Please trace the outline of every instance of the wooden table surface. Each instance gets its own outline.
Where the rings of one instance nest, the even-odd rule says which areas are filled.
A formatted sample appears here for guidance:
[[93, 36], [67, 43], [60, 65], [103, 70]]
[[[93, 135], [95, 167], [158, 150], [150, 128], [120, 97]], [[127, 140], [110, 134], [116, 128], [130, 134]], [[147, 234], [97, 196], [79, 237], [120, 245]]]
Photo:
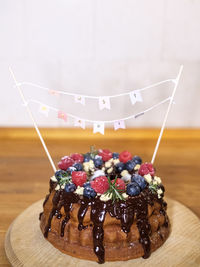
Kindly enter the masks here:
[[[48, 190], [49, 177], [53, 174], [52, 169], [37, 137], [33, 129], [6, 129], [0, 128], [0, 135], [0, 209], [1, 213], [0, 218], [0, 266], [10, 266], [6, 258], [4, 250], [4, 240], [5, 234], [10, 224], [23, 210], [36, 201], [44, 198]], [[200, 130], [174, 129], [176, 130], [166, 130], [161, 143], [155, 163], [157, 174], [161, 177], [166, 189], [166, 195], [182, 203], [192, 210], [200, 218]], [[94, 145], [98, 148], [108, 148], [113, 151], [117, 151], [128, 150], [134, 154], [140, 155], [144, 161], [150, 161], [159, 132], [158, 130], [146, 129], [138, 129], [120, 130], [116, 132], [108, 129], [105, 136], [93, 135], [90, 130], [70, 130], [43, 129], [42, 133], [45, 139], [50, 152], [55, 162], [58, 162], [59, 158], [70, 153], [75, 152], [86, 153], [89, 149], [90, 145]]]

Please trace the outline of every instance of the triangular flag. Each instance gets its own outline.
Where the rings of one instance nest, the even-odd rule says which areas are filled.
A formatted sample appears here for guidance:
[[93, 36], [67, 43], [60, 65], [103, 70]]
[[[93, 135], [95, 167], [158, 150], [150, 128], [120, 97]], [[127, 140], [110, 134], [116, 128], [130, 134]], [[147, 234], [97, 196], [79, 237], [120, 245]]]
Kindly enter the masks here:
[[93, 133], [98, 133], [98, 132], [102, 134], [103, 136], [104, 134], [104, 122], [95, 122], [93, 125]]
[[114, 130], [117, 130], [121, 128], [121, 129], [125, 129], [126, 128], [124, 120], [118, 120], [120, 121], [115, 121], [114, 124]]
[[40, 104], [39, 108], [39, 112], [43, 114], [47, 117], [48, 117], [49, 109], [49, 107], [45, 105], [41, 104]]
[[54, 90], [49, 90], [49, 93], [50, 95], [59, 96], [60, 94], [58, 91]]
[[106, 109], [110, 109], [110, 98], [105, 96], [103, 97], [99, 97], [99, 109], [101, 110]]
[[80, 128], [85, 129], [85, 121], [84, 120], [79, 118], [75, 118], [74, 125], [74, 126], [78, 127], [82, 127]]
[[83, 105], [85, 105], [85, 97], [80, 95], [75, 95], [75, 96], [74, 100], [75, 98], [75, 103], [79, 103]]
[[143, 102], [143, 101], [140, 91], [135, 90], [135, 91], [130, 92], [130, 95], [129, 93], [131, 101], [133, 105], [137, 102]]
[[61, 119], [63, 119], [66, 123], [67, 119], [67, 114], [64, 112], [59, 110], [58, 113], [58, 118]]

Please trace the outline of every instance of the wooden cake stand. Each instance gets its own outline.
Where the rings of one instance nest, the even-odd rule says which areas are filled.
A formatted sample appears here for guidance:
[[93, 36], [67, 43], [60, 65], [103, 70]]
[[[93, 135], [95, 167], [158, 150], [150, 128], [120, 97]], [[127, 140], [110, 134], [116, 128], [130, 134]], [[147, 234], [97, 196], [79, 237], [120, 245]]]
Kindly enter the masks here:
[[[95, 267], [100, 266], [96, 262], [81, 260], [62, 253], [51, 245], [42, 235], [39, 225], [39, 214], [42, 210], [42, 200], [33, 204], [17, 217], [8, 230], [5, 241], [5, 249], [8, 259], [13, 267], [17, 267], [21, 266], [34, 267], [72, 267], [76, 266], [83, 267]], [[172, 231], [169, 237], [162, 247], [153, 253], [150, 258], [146, 259], [140, 258], [123, 262], [107, 262], [102, 266], [109, 267], [129, 267], [146, 266], [151, 267], [158, 266], [162, 267], [181, 266], [200, 266], [200, 221], [197, 216], [184, 206], [178, 202], [167, 198], [168, 208], [168, 213], [172, 227]]]

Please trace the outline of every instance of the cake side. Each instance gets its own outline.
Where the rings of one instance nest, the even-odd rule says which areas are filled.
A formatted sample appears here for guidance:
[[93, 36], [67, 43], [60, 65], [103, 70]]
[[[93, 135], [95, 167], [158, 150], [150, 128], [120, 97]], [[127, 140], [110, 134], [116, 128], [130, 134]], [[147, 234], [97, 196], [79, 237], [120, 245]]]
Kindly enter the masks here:
[[[155, 176], [154, 170], [153, 166], [145, 164], [138, 164], [139, 157], [136, 158], [138, 162], [132, 163], [127, 152], [125, 156], [130, 160], [123, 162], [123, 156], [117, 164], [122, 163], [127, 165], [127, 169], [123, 169], [119, 172], [113, 163], [115, 159], [111, 158], [106, 161], [104, 156], [100, 158], [99, 154], [96, 159], [101, 159], [102, 164], [100, 168], [95, 167], [93, 171], [88, 166], [92, 167], [91, 158], [85, 166], [84, 171], [72, 170], [67, 169], [68, 174], [65, 177], [61, 171], [51, 178], [50, 183], [50, 192], [44, 203], [44, 210], [40, 217], [41, 221], [40, 226], [44, 235], [56, 248], [69, 255], [88, 260], [98, 260], [99, 264], [105, 261], [127, 260], [141, 257], [148, 258], [152, 252], [162, 245], [168, 237], [170, 230], [169, 221], [166, 212], [167, 206], [163, 199], [164, 193], [164, 188], [159, 177]], [[113, 170], [108, 174], [110, 167]], [[106, 176], [101, 176], [103, 171]], [[95, 176], [98, 171], [102, 172]], [[64, 178], [65, 183], [61, 182]], [[78, 167], [81, 167], [80, 161]], [[70, 176], [71, 180], [67, 181]], [[80, 185], [76, 184], [77, 180]]]

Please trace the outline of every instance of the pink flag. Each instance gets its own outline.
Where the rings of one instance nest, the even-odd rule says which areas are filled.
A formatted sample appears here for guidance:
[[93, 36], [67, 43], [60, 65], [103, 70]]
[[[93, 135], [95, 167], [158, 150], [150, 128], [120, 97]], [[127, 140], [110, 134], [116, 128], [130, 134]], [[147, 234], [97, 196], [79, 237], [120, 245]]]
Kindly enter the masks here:
[[52, 95], [59, 96], [59, 92], [55, 90], [49, 90], [49, 94]]
[[63, 119], [66, 123], [67, 119], [67, 114], [64, 112], [59, 110], [58, 113], [58, 118]]

